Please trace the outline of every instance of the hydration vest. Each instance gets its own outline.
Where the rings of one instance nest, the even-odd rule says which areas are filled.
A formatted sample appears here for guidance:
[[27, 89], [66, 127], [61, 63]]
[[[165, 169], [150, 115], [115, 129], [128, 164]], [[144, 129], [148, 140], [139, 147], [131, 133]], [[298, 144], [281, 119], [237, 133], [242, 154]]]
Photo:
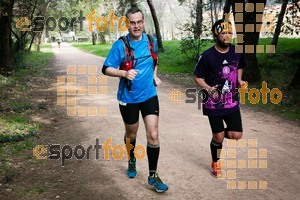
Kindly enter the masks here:
[[[131, 48], [128, 40], [126, 36], [123, 36], [119, 38], [124, 43], [125, 59], [121, 64], [120, 67], [120, 69], [127, 71], [133, 68], [134, 68], [134, 52], [132, 48]], [[146, 34], [148, 39], [148, 47], [150, 51], [152, 59], [153, 59], [154, 64], [153, 68], [154, 67], [157, 65], [157, 58], [158, 58], [157, 54], [154, 49], [154, 41], [153, 37], [148, 34]]]

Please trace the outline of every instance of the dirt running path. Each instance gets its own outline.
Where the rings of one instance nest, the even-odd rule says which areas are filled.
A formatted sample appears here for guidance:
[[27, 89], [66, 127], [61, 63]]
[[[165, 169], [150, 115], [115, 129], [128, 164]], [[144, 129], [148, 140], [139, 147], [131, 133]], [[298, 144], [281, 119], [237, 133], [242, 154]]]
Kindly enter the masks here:
[[[241, 108], [244, 130], [243, 140], [234, 147], [224, 144], [224, 150], [228, 149], [226, 160], [229, 166], [226, 170], [228, 174], [227, 178], [220, 180], [214, 178], [209, 174], [210, 154], [209, 144], [211, 137], [208, 121], [197, 108], [197, 104], [175, 104], [169, 101], [169, 92], [173, 89], [184, 89], [165, 81], [158, 89], [160, 104], [160, 115], [159, 130], [161, 145], [161, 151], [158, 170], [161, 177], [169, 186], [169, 191], [159, 195], [147, 186], [148, 166], [146, 157], [137, 163], [138, 176], [134, 179], [128, 179], [125, 174], [127, 163], [124, 156], [122, 160], [114, 160], [110, 151], [110, 161], [104, 159], [103, 149], [100, 150], [99, 160], [95, 159], [95, 150], [91, 151], [90, 160], [78, 160], [74, 158], [65, 161], [65, 167], [60, 166], [61, 160], [48, 160], [42, 161], [33, 169], [28, 165], [24, 166], [25, 170], [11, 184], [15, 189], [15, 194], [5, 194], [4, 198], [13, 197], [25, 199], [95, 199], [211, 199], [212, 197], [222, 199], [298, 199], [300, 180], [299, 154], [300, 134], [299, 126], [267, 113], [251, 110], [245, 107]], [[107, 95], [89, 95], [77, 96], [77, 107], [107, 107], [107, 116], [67, 117], [66, 106], [56, 106], [52, 121], [40, 139], [40, 144], [68, 144], [73, 148], [79, 144], [85, 147], [96, 144], [97, 137], [102, 145], [107, 138], [112, 138], [112, 146], [119, 144], [123, 145], [123, 137], [124, 129], [116, 98], [118, 78], [107, 78]], [[58, 75], [67, 76], [67, 65], [97, 65], [99, 77], [104, 59], [78, 50], [62, 42], [62, 48], [61, 53], [54, 47], [55, 57], [52, 70]], [[37, 196], [23, 195], [17, 192], [23, 190], [27, 184], [40, 184], [45, 191]], [[143, 123], [141, 123], [136, 144], [147, 145]], [[87, 84], [87, 75], [77, 75], [77, 84]], [[48, 89], [52, 95], [52, 100], [56, 101], [56, 89], [55, 80], [53, 80], [53, 87]]]

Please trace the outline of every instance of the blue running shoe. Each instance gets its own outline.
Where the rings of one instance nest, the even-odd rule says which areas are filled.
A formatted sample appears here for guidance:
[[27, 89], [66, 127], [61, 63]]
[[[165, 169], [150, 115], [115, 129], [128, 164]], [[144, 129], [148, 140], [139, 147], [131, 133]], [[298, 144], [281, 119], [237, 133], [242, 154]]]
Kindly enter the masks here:
[[155, 188], [157, 192], [163, 192], [167, 190], [168, 190], [168, 186], [162, 182], [163, 181], [159, 178], [158, 174], [154, 173], [156, 174], [152, 174], [154, 175], [148, 177], [148, 183], [150, 186]]
[[136, 160], [137, 159], [133, 158], [128, 161], [128, 165], [127, 176], [130, 178], [135, 178], [137, 176], [136, 165]]

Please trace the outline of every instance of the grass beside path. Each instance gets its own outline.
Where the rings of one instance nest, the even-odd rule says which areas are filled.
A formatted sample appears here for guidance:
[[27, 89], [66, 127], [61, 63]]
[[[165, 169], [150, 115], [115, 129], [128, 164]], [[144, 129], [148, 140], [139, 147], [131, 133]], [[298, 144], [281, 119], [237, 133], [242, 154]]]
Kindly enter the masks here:
[[104, 57], [108, 57], [107, 56], [112, 45], [110, 44], [97, 45], [93, 45], [90, 43], [77, 43], [73, 42], [75, 43], [69, 43], [73, 46], [82, 50], [98, 56]]
[[47, 78], [51, 72], [46, 68], [49, 66], [50, 60], [54, 55], [51, 49], [51, 45], [43, 45], [41, 51], [41, 52], [20, 53], [14, 60], [14, 68], [15, 70], [11, 76], [7, 77], [0, 76], [0, 89], [1, 93], [0, 98], [0, 184], [5, 184], [12, 180], [16, 172], [16, 163], [18, 163], [25, 158], [26, 162], [36, 162], [32, 155], [24, 154], [24, 151], [29, 152], [35, 147], [34, 136], [39, 132], [40, 125], [31, 119], [31, 114], [35, 114], [47, 109], [46, 100], [37, 102], [35, 100], [38, 96], [37, 91], [42, 87], [48, 85]]
[[46, 69], [48, 66], [50, 60], [54, 55], [51, 51], [51, 45], [43, 45], [41, 52], [34, 52], [18, 54], [14, 62], [14, 71], [12, 76], [8, 77], [0, 76], [0, 88], [1, 92], [0, 111], [0, 142], [18, 141], [30, 136], [35, 135], [40, 125], [30, 122], [29, 118], [25, 115], [30, 111], [36, 109], [41, 109], [46, 106], [41, 102], [37, 105], [31, 101], [31, 95], [34, 90], [43, 83], [43, 77], [46, 77], [49, 73]]
[[[279, 104], [274, 104], [270, 101], [270, 97], [268, 94], [269, 101], [263, 105], [261, 101], [253, 106], [249, 101], [246, 101], [246, 105], [267, 111], [273, 112], [292, 119], [300, 120], [300, 93], [297, 89], [290, 90], [288, 86], [294, 75], [298, 66], [300, 66], [300, 56], [295, 56], [300, 54], [299, 49], [300, 43], [300, 39], [286, 39], [280, 38], [277, 46], [276, 53], [272, 54], [257, 54], [258, 61], [261, 75], [261, 80], [267, 82], [269, 89], [277, 88], [282, 92], [283, 98]], [[164, 41], [163, 44], [165, 51], [159, 54], [159, 73], [162, 74], [169, 79], [186, 87], [195, 87], [193, 79], [193, 72], [196, 62], [195, 60], [189, 60], [180, 50], [180, 41]], [[93, 45], [89, 43], [72, 43], [73, 46], [99, 56], [106, 57], [112, 45], [111, 44], [101, 45]], [[263, 83], [258, 83], [254, 84], [249, 84], [249, 93], [251, 88], [261, 89]], [[266, 45], [271, 44], [271, 38], [261, 39], [260, 40], [259, 44]], [[202, 47], [200, 52], [202, 52], [213, 45], [213, 43], [208, 43], [207, 45]], [[249, 98], [247, 95], [246, 100]]]

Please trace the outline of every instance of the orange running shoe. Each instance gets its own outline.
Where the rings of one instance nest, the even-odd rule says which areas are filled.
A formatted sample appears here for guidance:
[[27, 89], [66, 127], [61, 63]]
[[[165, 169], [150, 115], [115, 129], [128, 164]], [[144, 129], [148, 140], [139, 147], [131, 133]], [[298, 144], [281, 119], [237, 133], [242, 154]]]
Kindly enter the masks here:
[[212, 162], [211, 165], [211, 175], [216, 178], [223, 178], [223, 174], [222, 172], [221, 165], [220, 161], [216, 162]]

